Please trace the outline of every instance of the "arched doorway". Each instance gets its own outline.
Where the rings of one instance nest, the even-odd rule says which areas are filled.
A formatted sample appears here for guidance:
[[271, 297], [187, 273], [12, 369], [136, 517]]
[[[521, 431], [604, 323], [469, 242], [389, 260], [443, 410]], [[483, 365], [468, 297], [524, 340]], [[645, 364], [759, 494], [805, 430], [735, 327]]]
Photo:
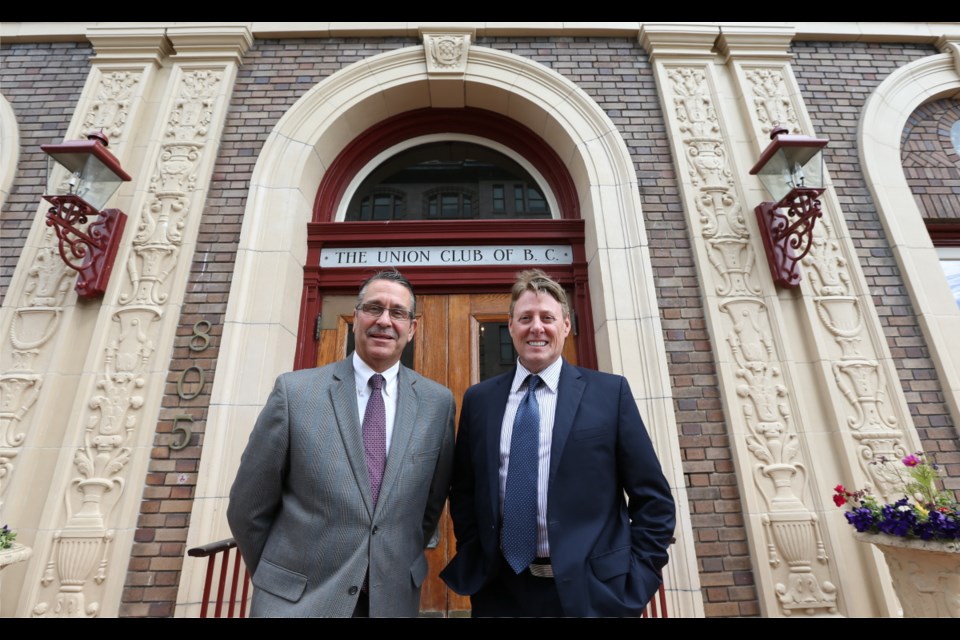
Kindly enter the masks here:
[[[318, 190], [313, 222], [308, 225], [308, 256], [305, 268], [297, 368], [321, 366], [343, 358], [352, 351], [352, 313], [358, 284], [375, 270], [397, 266], [411, 281], [417, 291], [418, 332], [404, 356], [404, 364], [450, 388], [458, 400], [470, 385], [513, 367], [515, 355], [506, 329], [510, 287], [516, 270], [541, 267], [567, 287], [574, 302], [574, 339], [567, 341], [564, 356], [572, 362], [595, 366], [583, 231], [575, 189], [564, 164], [540, 138], [522, 126], [490, 111], [467, 109], [422, 109], [400, 114], [371, 127], [346, 146], [326, 174]], [[420, 602], [423, 615], [457, 615], [469, 610], [469, 600], [448, 590], [437, 576], [455, 552], [455, 538], [446, 513], [427, 553], [430, 569]]]
[[[408, 111], [430, 106], [484, 109], [521, 124], [541, 138], [561, 160], [575, 188], [578, 214], [553, 221], [517, 221], [515, 225], [573, 224], [582, 235], [592, 313], [580, 314], [579, 333], [593, 336], [595, 365], [590, 365], [581, 352], [581, 363], [627, 376], [679, 505], [687, 504], [663, 339], [634, 166], [624, 141], [605, 112], [567, 78], [527, 58], [479, 46], [469, 46], [469, 63], [460, 76], [432, 75], [425, 65], [426, 48], [416, 45], [367, 58], [340, 70], [307, 92], [278, 122], [260, 152], [249, 186], [212, 395], [216, 398], [209, 411], [188, 543], [197, 545], [231, 536], [222, 516], [246, 437], [277, 375], [295, 366], [307, 366], [315, 343], [306, 349], [298, 336], [314, 332], [320, 307], [318, 279], [312, 271], [322, 247], [303, 242], [303, 226], [330, 222], [311, 223], [327, 189], [316, 190], [321, 183], [332, 188], [329, 202], [340, 203], [351, 180], [327, 180], [347, 144], [375, 144], [364, 131]], [[676, 616], [703, 613], [689, 518], [681, 517], [665, 577], [668, 608]], [[178, 595], [178, 615], [188, 615], [202, 596], [203, 574], [185, 564]], [[358, 279], [332, 269], [323, 290], [354, 294]], [[443, 271], [419, 279], [418, 290], [422, 295], [446, 285]], [[507, 291], [516, 266], [501, 270], [495, 290]], [[489, 233], [489, 224], [467, 219], [478, 236]], [[442, 239], [442, 232], [420, 227], [420, 238]], [[358, 160], [358, 166], [344, 173], [355, 177], [368, 160]], [[510, 146], [529, 160], [532, 156], [515, 144]], [[559, 201], [561, 188], [551, 187]], [[304, 298], [304, 285], [314, 285]], [[366, 241], [358, 229], [357, 242]]]

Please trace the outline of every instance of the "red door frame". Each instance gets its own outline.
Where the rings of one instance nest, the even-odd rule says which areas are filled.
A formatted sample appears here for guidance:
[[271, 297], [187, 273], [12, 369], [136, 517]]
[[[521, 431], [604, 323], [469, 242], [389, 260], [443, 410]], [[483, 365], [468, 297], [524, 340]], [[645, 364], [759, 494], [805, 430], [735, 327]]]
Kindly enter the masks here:
[[[579, 215], [579, 200], [569, 171], [557, 154], [542, 139], [526, 127], [497, 113], [471, 108], [454, 109], [421, 109], [399, 114], [370, 127], [344, 148], [325, 174], [317, 191], [312, 222], [308, 223], [308, 248], [294, 369], [316, 367], [317, 338], [316, 329], [323, 295], [356, 295], [359, 284], [373, 272], [369, 267], [320, 268], [320, 253], [323, 248], [368, 246], [372, 247], [567, 244], [574, 250], [571, 265], [542, 265], [543, 270], [573, 291], [573, 309], [580, 366], [597, 368], [584, 243], [584, 224]], [[375, 222], [331, 222], [352, 178], [380, 152], [410, 138], [437, 133], [474, 135], [501, 143], [521, 155], [540, 172], [557, 199], [561, 220], [430, 220]], [[509, 292], [519, 265], [503, 266], [448, 266], [402, 267], [402, 271], [419, 294]]]

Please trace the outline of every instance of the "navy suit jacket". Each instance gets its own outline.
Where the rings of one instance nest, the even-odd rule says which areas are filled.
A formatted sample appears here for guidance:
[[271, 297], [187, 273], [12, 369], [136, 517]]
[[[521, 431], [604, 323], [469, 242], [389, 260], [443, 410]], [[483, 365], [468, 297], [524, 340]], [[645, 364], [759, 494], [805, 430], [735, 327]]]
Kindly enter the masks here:
[[[559, 381], [557, 405], [552, 440], [547, 515], [551, 561], [564, 614], [570, 616], [638, 616], [661, 584], [661, 569], [666, 563], [675, 523], [675, 504], [625, 377], [575, 367], [564, 361]], [[515, 371], [510, 372], [472, 386], [464, 396], [455, 451], [450, 507], [457, 541], [457, 554], [440, 575], [451, 589], [462, 595], [472, 595], [491, 581], [500, 567], [499, 448], [503, 416]]]

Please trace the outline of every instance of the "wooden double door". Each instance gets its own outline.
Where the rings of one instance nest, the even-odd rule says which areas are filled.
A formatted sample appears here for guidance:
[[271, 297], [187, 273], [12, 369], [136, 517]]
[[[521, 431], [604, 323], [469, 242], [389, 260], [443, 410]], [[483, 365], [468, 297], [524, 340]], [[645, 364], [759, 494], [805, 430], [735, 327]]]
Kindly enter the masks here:
[[[457, 402], [459, 421], [460, 399], [470, 385], [512, 369], [516, 359], [507, 324], [510, 296], [506, 294], [480, 294], [431, 295], [418, 296], [416, 313], [419, 325], [414, 339], [408, 345], [401, 359], [405, 365], [451, 389]], [[455, 539], [449, 515], [445, 508], [438, 531], [427, 553], [430, 569], [421, 597], [421, 615], [430, 616], [466, 615], [470, 608], [469, 598], [458, 595], [447, 588], [438, 575], [455, 553]], [[353, 350], [352, 320], [356, 296], [328, 296], [323, 298], [317, 357], [317, 365], [321, 366], [343, 358]], [[563, 355], [571, 363], [577, 362], [575, 341], [571, 335], [566, 342]]]

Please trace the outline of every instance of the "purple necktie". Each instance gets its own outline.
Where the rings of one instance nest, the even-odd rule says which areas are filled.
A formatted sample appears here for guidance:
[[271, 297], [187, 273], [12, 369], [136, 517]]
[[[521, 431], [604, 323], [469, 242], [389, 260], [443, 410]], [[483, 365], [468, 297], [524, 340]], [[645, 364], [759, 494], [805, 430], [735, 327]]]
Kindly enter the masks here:
[[373, 505], [377, 503], [384, 472], [386, 455], [386, 420], [384, 400], [381, 391], [385, 378], [379, 374], [375, 374], [368, 380], [372, 390], [368, 400], [362, 425], [362, 431], [365, 456], [370, 482]]

